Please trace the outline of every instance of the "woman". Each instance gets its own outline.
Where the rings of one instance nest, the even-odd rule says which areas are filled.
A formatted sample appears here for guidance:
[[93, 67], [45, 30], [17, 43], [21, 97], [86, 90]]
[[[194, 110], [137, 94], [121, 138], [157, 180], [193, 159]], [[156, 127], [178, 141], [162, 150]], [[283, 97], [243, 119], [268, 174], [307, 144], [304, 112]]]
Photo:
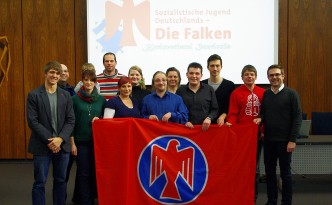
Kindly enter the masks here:
[[167, 69], [166, 73], [168, 86], [167, 85], [167, 90], [170, 92], [175, 94], [178, 88], [180, 87], [181, 77], [179, 70], [174, 67], [171, 67]]
[[119, 95], [107, 101], [105, 105], [105, 118], [123, 118], [130, 117], [139, 118], [140, 114], [139, 105], [137, 100], [132, 98], [131, 96], [132, 92], [132, 84], [131, 80], [127, 77], [124, 76], [118, 81]]
[[80, 204], [83, 205], [90, 205], [94, 204], [94, 199], [96, 195], [96, 185], [95, 174], [94, 157], [92, 133], [92, 122], [97, 119], [98, 119], [103, 115], [104, 105], [106, 100], [103, 96], [99, 95], [95, 86], [97, 79], [95, 72], [91, 70], [84, 70], [82, 73], [82, 79], [83, 85], [75, 96], [72, 97], [74, 110], [76, 119], [73, 137], [71, 137], [72, 149], [72, 154], [76, 156], [77, 170], [76, 175], [77, 175]]
[[142, 70], [140, 67], [136, 66], [133, 66], [129, 69], [128, 76], [130, 78], [132, 85], [132, 97], [138, 101], [140, 107], [143, 98], [147, 95], [151, 93], [151, 91], [147, 89], [146, 88], [145, 81], [143, 77]]
[[[84, 65], [83, 63], [82, 69], [82, 73], [85, 70], [91, 70], [95, 72], [96, 72], [94, 65], [90, 63], [85, 63]], [[81, 80], [76, 86], [74, 89], [75, 93], [77, 93], [83, 84], [83, 83]], [[96, 82], [95, 85], [96, 89], [97, 87], [98, 93], [99, 95], [100, 93], [100, 87], [98, 82]]]

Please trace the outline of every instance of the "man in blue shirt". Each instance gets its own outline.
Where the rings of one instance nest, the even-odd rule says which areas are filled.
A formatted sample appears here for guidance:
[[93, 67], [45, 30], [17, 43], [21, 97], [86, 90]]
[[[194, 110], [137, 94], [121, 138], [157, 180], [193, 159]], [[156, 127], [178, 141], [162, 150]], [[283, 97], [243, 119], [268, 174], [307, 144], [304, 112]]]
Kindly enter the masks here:
[[181, 97], [175, 94], [171, 93], [167, 91], [167, 77], [165, 73], [161, 71], [157, 71], [153, 76], [152, 85], [155, 91], [143, 98], [142, 107], [141, 113], [143, 117], [147, 119], [159, 121], [160, 120], [164, 122], [171, 122], [185, 124], [188, 120], [188, 111]]

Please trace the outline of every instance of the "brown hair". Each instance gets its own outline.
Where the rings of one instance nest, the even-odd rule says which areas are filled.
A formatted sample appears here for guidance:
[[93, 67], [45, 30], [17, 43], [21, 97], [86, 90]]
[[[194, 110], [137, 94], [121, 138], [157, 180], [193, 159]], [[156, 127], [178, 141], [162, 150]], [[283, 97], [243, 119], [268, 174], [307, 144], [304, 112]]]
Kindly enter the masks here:
[[97, 81], [97, 79], [95, 71], [91, 70], [83, 70], [82, 73], [82, 81], [87, 77], [92, 81], [96, 83]]

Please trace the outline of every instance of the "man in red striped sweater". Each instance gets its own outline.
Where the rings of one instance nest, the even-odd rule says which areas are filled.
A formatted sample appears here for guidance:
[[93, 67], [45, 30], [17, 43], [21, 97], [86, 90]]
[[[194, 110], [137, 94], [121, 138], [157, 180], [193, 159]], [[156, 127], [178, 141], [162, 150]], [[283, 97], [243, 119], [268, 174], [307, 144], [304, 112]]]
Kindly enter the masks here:
[[103, 73], [97, 75], [97, 82], [99, 83], [100, 87], [100, 94], [106, 98], [107, 101], [117, 95], [118, 89], [118, 82], [119, 80], [123, 75], [117, 72], [119, 71], [116, 68], [117, 63], [115, 54], [110, 52], [104, 54], [103, 59], [103, 63], [105, 68], [103, 72]]

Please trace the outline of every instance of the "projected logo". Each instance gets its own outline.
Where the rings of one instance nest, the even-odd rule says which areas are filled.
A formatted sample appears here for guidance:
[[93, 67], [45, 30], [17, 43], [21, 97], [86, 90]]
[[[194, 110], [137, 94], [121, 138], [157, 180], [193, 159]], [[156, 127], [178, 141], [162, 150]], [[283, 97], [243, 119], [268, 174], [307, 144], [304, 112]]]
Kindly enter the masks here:
[[133, 0], [123, 0], [122, 7], [110, 1], [105, 1], [105, 20], [99, 25], [93, 29], [96, 34], [101, 32], [104, 27], [105, 29], [105, 35], [101, 37], [98, 41], [103, 47], [103, 51], [107, 51], [107, 49], [112, 48], [112, 51], [115, 52], [120, 51], [121, 47], [128, 46], [136, 46], [136, 42], [134, 36], [134, 28], [138, 30], [145, 38], [150, 39], [150, 1], [145, 1], [135, 6]]
[[138, 162], [138, 177], [142, 187], [148, 196], [161, 203], [168, 204], [184, 204], [195, 200], [204, 189], [208, 178], [208, 165], [203, 152], [194, 142], [184, 137], [176, 136], [162, 136], [150, 142], [142, 152]]

